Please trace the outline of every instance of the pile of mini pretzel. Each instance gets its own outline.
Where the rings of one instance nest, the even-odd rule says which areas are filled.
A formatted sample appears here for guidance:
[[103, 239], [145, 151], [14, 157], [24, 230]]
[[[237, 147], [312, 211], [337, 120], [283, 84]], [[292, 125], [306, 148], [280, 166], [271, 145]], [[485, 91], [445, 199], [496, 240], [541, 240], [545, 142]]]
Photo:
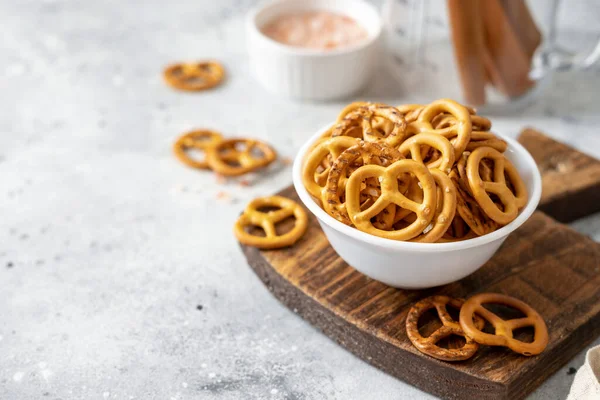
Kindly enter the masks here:
[[[239, 176], [267, 166], [276, 159], [276, 151], [266, 143], [255, 139], [241, 138], [225, 139], [220, 133], [209, 130], [194, 130], [183, 135], [174, 143], [173, 150], [177, 158], [186, 165], [199, 169], [210, 169], [223, 176]], [[204, 154], [202, 159], [191, 156], [190, 149]]]
[[[496, 293], [480, 293], [466, 300], [451, 298], [447, 296], [433, 296], [423, 299], [412, 306], [406, 318], [406, 330], [408, 338], [419, 351], [438, 359], [446, 361], [461, 361], [472, 357], [482, 345], [507, 347], [517, 353], [527, 356], [539, 355], [547, 346], [549, 339], [547, 326], [539, 313], [530, 306], [522, 301], [513, 297]], [[419, 330], [419, 320], [427, 311], [435, 309], [442, 325], [428, 336], [423, 336]], [[520, 312], [523, 316], [518, 318], [504, 319], [485, 306], [492, 304], [501, 305]], [[440, 341], [453, 335], [462, 337], [466, 340], [462, 347], [452, 348], [441, 347]], [[515, 334], [516, 330], [530, 326], [534, 329], [533, 340], [529, 341], [520, 340]], [[460, 312], [458, 321], [454, 320], [448, 311], [448, 306]], [[484, 332], [486, 321], [493, 327], [493, 333]]]
[[409, 104], [396, 107], [383, 104], [358, 102], [348, 105], [340, 114], [337, 120], [310, 149], [303, 163], [302, 180], [307, 190], [329, 215], [341, 222], [373, 235], [394, 240], [425, 242], [445, 242], [469, 239], [490, 233], [514, 220], [528, 199], [526, 187], [517, 170], [504, 155], [508, 144], [490, 131], [491, 121], [476, 114], [475, 110], [448, 99], [441, 99], [426, 105]]

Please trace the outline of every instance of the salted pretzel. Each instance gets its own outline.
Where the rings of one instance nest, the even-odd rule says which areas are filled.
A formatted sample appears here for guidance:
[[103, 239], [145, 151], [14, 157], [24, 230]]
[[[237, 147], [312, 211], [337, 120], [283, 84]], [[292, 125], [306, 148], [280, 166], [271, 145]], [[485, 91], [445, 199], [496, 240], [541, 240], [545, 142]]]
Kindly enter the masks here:
[[448, 229], [452, 223], [456, 212], [456, 189], [450, 178], [446, 174], [439, 170], [435, 169], [429, 169], [435, 181], [437, 188], [436, 198], [437, 204], [434, 216], [429, 226], [429, 230], [425, 229], [422, 235], [416, 236], [412, 241], [424, 243], [433, 243], [440, 239]]
[[[516, 352], [528, 356], [540, 354], [546, 347], [549, 340], [547, 327], [543, 319], [538, 312], [522, 301], [506, 295], [494, 293], [482, 293], [469, 298], [462, 306], [459, 319], [460, 325], [467, 336], [478, 343], [493, 346], [500, 346], [507, 347]], [[508, 306], [521, 311], [526, 317], [507, 320], [503, 319], [483, 306], [483, 304], [498, 304]], [[518, 340], [512, 337], [515, 329], [532, 326], [535, 330], [533, 342], [529, 343]], [[491, 323], [495, 330], [495, 334], [484, 333], [473, 321], [474, 315], [478, 315]]]
[[[470, 140], [472, 127], [471, 116], [466, 108], [453, 100], [445, 99], [441, 99], [427, 105], [419, 115], [417, 121], [423, 124], [431, 131], [442, 135], [448, 139], [456, 138], [453, 144], [455, 151], [455, 157], [458, 158], [466, 148]], [[431, 124], [433, 119], [441, 113], [449, 113], [456, 119], [456, 123], [445, 128], [441, 129], [434, 129]]]
[[[359, 168], [350, 176], [346, 184], [346, 208], [351, 221], [360, 230], [378, 236], [395, 240], [409, 240], [420, 234], [433, 218], [436, 204], [436, 188], [434, 179], [428, 169], [422, 164], [412, 160], [400, 160], [387, 167], [372, 165], [366, 165]], [[389, 231], [378, 229], [373, 226], [371, 219], [387, 207], [391, 202], [402, 208], [408, 209], [416, 214], [417, 218], [413, 223], [403, 229]], [[409, 199], [401, 193], [398, 187], [398, 178], [405, 173], [413, 174], [419, 181], [423, 189], [423, 203], [418, 203]], [[371, 207], [361, 211], [360, 202], [360, 187], [362, 182], [369, 178], [377, 178], [381, 186], [381, 195]]]
[[[348, 225], [353, 224], [347, 215], [346, 204], [342, 199], [343, 196], [347, 202], [346, 188], [348, 181], [348, 176], [352, 176], [363, 166], [373, 165], [382, 166], [388, 166], [402, 158], [398, 150], [381, 144], [359, 141], [358, 144], [347, 149], [339, 155], [333, 163], [328, 176], [326, 188], [322, 193], [322, 202], [324, 210], [333, 217], [339, 221]], [[373, 216], [383, 213], [386, 218], [381, 223], [388, 225], [387, 213], [391, 211], [389, 207], [385, 213], [385, 207]], [[363, 165], [350, 175], [348, 169], [357, 163]], [[358, 199], [360, 208], [360, 204], [365, 204], [360, 195], [363, 189], [359, 184], [358, 188], [359, 194]], [[381, 196], [381, 190], [378, 191], [377, 195]]]
[[396, 108], [404, 117], [407, 123], [411, 122], [416, 121], [419, 115], [425, 106], [420, 104], [404, 104], [396, 107]]
[[[339, 137], [326, 138], [318, 142], [309, 153], [304, 163], [302, 171], [302, 177], [303, 183], [309, 193], [319, 200], [321, 199], [323, 190], [326, 184], [327, 177], [331, 169], [331, 165], [339, 156], [342, 152], [351, 147], [355, 146], [359, 143], [359, 139], [347, 136], [337, 136]], [[326, 161], [330, 165], [323, 165]]]
[[166, 82], [172, 87], [180, 90], [189, 91], [198, 91], [211, 88], [219, 84], [223, 79], [225, 74], [224, 69], [221, 64], [215, 61], [204, 61], [195, 63], [179, 63], [168, 66], [164, 71], [163, 75]]
[[[489, 147], [480, 147], [472, 152], [469, 156], [467, 162], [467, 174], [469, 186], [475, 199], [483, 211], [493, 220], [501, 225], [506, 225], [516, 218], [518, 214], [518, 210], [527, 204], [527, 189], [518, 172], [511, 162], [505, 158], [503, 154]], [[479, 173], [480, 162], [484, 159], [489, 159], [494, 162], [493, 175], [493, 181], [483, 181]], [[498, 207], [490, 197], [488, 193], [496, 194], [503, 206], [503, 211]], [[514, 192], [507, 186], [506, 177], [510, 180], [510, 184], [514, 188]]]
[[[402, 190], [399, 184], [399, 191], [403, 194], [409, 199], [418, 203], [421, 203], [423, 200], [423, 189], [419, 186], [420, 182], [409, 175], [407, 180], [402, 180], [402, 184], [406, 186], [406, 190]], [[394, 220], [394, 224], [404, 221], [410, 223], [414, 222], [413, 218], [414, 214], [410, 209], [408, 209], [397, 207], [395, 216]], [[436, 195], [436, 209], [437, 207], [437, 199]], [[406, 221], [408, 217], [410, 219]]]
[[341, 122], [345, 119], [352, 113], [361, 108], [365, 108], [370, 106], [374, 103], [359, 101], [350, 104], [345, 107], [338, 115], [336, 122], [339, 123]]
[[[456, 124], [457, 121], [455, 117], [452, 115], [444, 113], [445, 114], [439, 114], [432, 119], [431, 124], [435, 129], [444, 129]], [[484, 117], [477, 115], [470, 114], [472, 126], [473, 131], [489, 131], [492, 125], [490, 120]]]
[[[299, 204], [291, 200], [281, 196], [269, 196], [255, 199], [249, 203], [244, 211], [234, 225], [234, 233], [237, 239], [242, 243], [247, 245], [264, 249], [272, 249], [290, 246], [299, 240], [306, 231], [308, 224], [307, 214]], [[295, 218], [295, 226], [288, 232], [279, 236], [274, 225], [292, 216]], [[245, 230], [253, 225], [263, 229], [265, 236], [261, 236], [253, 235]], [[265, 212], [260, 211], [259, 208], [274, 207], [280, 208], [278, 210]]]
[[266, 143], [258, 140], [250, 139], [227, 139], [219, 142], [207, 151], [206, 159], [210, 168], [216, 172], [225, 176], [238, 176], [268, 165], [276, 159], [276, 151]]
[[[362, 138], [367, 141], [372, 142], [382, 142], [389, 146], [396, 147], [405, 139], [406, 122], [399, 111], [394, 107], [375, 104], [367, 107], [360, 107], [346, 116], [333, 130], [331, 136], [350, 136], [357, 137], [357, 133], [356, 129], [359, 125], [362, 129]], [[382, 120], [387, 121], [391, 128], [387, 127], [381, 129]]]
[[[303, 165], [303, 181], [308, 192], [319, 201], [326, 212], [338, 220], [365, 232], [385, 238], [418, 242], [449, 242], [469, 239], [488, 234], [516, 218], [520, 209], [526, 205], [528, 198], [526, 187], [513, 165], [502, 154], [508, 149], [508, 143], [490, 131], [492, 124], [490, 120], [477, 114], [475, 109], [448, 99], [440, 99], [427, 105], [407, 104], [394, 107], [379, 103], [355, 102], [345, 107], [338, 116], [337, 121], [313, 144]], [[427, 178], [420, 178], [409, 168], [402, 169], [396, 177], [395, 188], [384, 171], [394, 159], [401, 160], [407, 157], [428, 169]], [[387, 150], [389, 157], [368, 159], [366, 149], [342, 157], [343, 153], [353, 148], [350, 144], [359, 141], [396, 149], [400, 156], [391, 156], [391, 150]], [[330, 138], [345, 138], [337, 141], [347, 143], [334, 151], [323, 148]]]
[[[469, 359], [475, 354], [479, 347], [479, 345], [465, 334], [459, 323], [453, 319], [447, 310], [448, 306], [460, 310], [465, 300], [451, 298], [447, 296], [432, 296], [419, 301], [411, 307], [406, 319], [406, 330], [408, 338], [419, 351], [435, 358], [446, 361], [459, 361]], [[443, 325], [427, 337], [423, 337], [420, 333], [418, 327], [418, 323], [421, 316], [426, 312], [435, 308], [439, 318]], [[439, 341], [452, 335], [463, 336], [466, 342], [462, 348], [447, 349], [436, 345]], [[473, 316], [473, 325], [480, 329], [484, 327], [484, 320], [477, 316]]]
[[467, 189], [465, 183], [461, 181], [460, 177], [456, 169], [453, 169], [449, 176], [453, 183], [457, 191], [456, 201], [457, 207], [456, 211], [462, 219], [476, 235], [481, 236], [493, 232], [498, 228], [498, 224], [487, 216], [481, 209], [476, 201], [471, 195]]
[[471, 239], [477, 237], [477, 235], [464, 221], [458, 212], [456, 212], [451, 224], [447, 231], [444, 234], [437, 242], [441, 243], [461, 241]]
[[220, 133], [210, 130], [194, 130], [183, 135], [177, 139], [173, 146], [173, 152], [180, 161], [189, 166], [194, 168], [205, 169], [209, 168], [207, 161], [205, 159], [201, 160], [190, 157], [187, 150], [193, 149], [202, 151], [206, 154], [207, 149], [213, 148], [216, 144], [222, 140], [222, 136]]
[[420, 146], [429, 146], [440, 151], [441, 155], [437, 160], [427, 162], [426, 165], [430, 168], [437, 168], [444, 172], [448, 173], [454, 164], [455, 158], [455, 154], [454, 149], [448, 139], [440, 135], [424, 132], [411, 137], [403, 142], [399, 148], [400, 153], [406, 157], [409, 153], [412, 159], [420, 163], [424, 163], [423, 156], [423, 150]]
[[467, 146], [465, 150], [471, 152], [477, 148], [482, 147], [490, 147], [502, 153], [503, 153], [507, 150], [508, 146], [506, 142], [490, 132], [482, 131], [473, 131], [471, 134], [471, 140]]

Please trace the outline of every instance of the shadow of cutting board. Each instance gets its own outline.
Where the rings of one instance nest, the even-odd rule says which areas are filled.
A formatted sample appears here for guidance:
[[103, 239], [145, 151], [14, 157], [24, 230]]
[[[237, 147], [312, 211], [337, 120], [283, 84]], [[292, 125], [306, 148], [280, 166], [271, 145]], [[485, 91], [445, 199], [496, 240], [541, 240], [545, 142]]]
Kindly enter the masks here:
[[[282, 302], [342, 346], [370, 364], [423, 390], [448, 399], [522, 399], [600, 334], [600, 245], [537, 211], [523, 226], [512, 234], [493, 258], [479, 270], [461, 281], [434, 289], [411, 291], [392, 288], [363, 275], [341, 260], [330, 246], [315, 218], [310, 214], [309, 230], [294, 247], [277, 250], [263, 251], [251, 247], [241, 246], [250, 265], [269, 290]], [[421, 298], [436, 294], [465, 298], [479, 292], [500, 292], [522, 299], [541, 313], [548, 325], [551, 340], [547, 348], [539, 357], [524, 357], [502, 348], [482, 347], [473, 358], [456, 364], [440, 361], [418, 352], [412, 345], [405, 334], [405, 318], [410, 306]], [[295, 190], [291, 186], [279, 194], [298, 201]]]

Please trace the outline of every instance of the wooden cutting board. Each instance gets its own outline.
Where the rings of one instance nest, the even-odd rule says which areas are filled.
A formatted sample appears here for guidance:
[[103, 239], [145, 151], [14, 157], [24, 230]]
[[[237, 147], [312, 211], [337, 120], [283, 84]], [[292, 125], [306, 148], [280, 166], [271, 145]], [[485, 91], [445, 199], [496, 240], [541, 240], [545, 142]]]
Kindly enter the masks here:
[[[511, 234], [499, 251], [485, 266], [461, 281], [434, 289], [411, 291], [392, 288], [369, 278], [350, 267], [332, 249], [314, 217], [309, 213], [310, 219], [308, 231], [294, 247], [277, 250], [263, 251], [251, 247], [241, 246], [250, 265], [269, 290], [282, 302], [339, 344], [370, 364], [423, 390], [447, 399], [522, 399], [600, 334], [600, 245], [537, 211], [521, 228]], [[465, 298], [479, 292], [500, 292], [522, 299], [538, 310], [548, 324], [551, 342], [541, 355], [527, 358], [501, 348], [482, 347], [472, 359], [458, 363], [448, 363], [434, 359], [419, 352], [412, 346], [405, 333], [405, 318], [411, 304], [434, 293]], [[293, 188], [289, 187], [279, 194], [299, 201]]]
[[600, 161], [552, 139], [542, 133], [528, 127], [520, 135], [518, 140], [532, 155], [539, 167], [542, 177], [542, 197], [538, 208], [557, 220], [561, 222], [570, 222], [574, 220], [600, 211]]

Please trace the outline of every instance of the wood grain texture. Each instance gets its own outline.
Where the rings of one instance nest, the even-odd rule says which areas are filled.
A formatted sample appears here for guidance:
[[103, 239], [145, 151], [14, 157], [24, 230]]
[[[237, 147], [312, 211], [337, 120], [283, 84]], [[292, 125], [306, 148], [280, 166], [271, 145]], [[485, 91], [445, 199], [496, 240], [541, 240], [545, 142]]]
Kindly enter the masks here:
[[518, 140], [532, 155], [539, 167], [542, 175], [542, 197], [538, 208], [557, 220], [561, 222], [570, 222], [574, 220], [600, 211], [600, 161], [550, 138], [542, 133], [531, 128], [527, 128], [521, 132]]
[[[282, 302], [341, 345], [372, 365], [421, 389], [448, 399], [522, 399], [595, 338], [600, 332], [600, 245], [537, 211], [528, 222], [510, 236], [497, 254], [482, 268], [461, 281], [434, 289], [414, 291], [395, 289], [371, 279], [355, 270], [338, 257], [327, 241], [315, 218], [311, 215], [308, 231], [294, 247], [271, 251], [242, 246], [251, 267], [274, 295]], [[434, 294], [465, 298], [479, 292], [498, 292], [516, 297], [530, 304], [544, 317], [550, 331], [550, 344], [540, 356], [528, 358], [502, 348], [482, 347], [474, 357], [464, 362], [448, 363], [434, 359], [417, 351], [406, 337], [405, 318], [412, 303]], [[295, 190], [290, 187], [279, 194], [297, 200]]]

